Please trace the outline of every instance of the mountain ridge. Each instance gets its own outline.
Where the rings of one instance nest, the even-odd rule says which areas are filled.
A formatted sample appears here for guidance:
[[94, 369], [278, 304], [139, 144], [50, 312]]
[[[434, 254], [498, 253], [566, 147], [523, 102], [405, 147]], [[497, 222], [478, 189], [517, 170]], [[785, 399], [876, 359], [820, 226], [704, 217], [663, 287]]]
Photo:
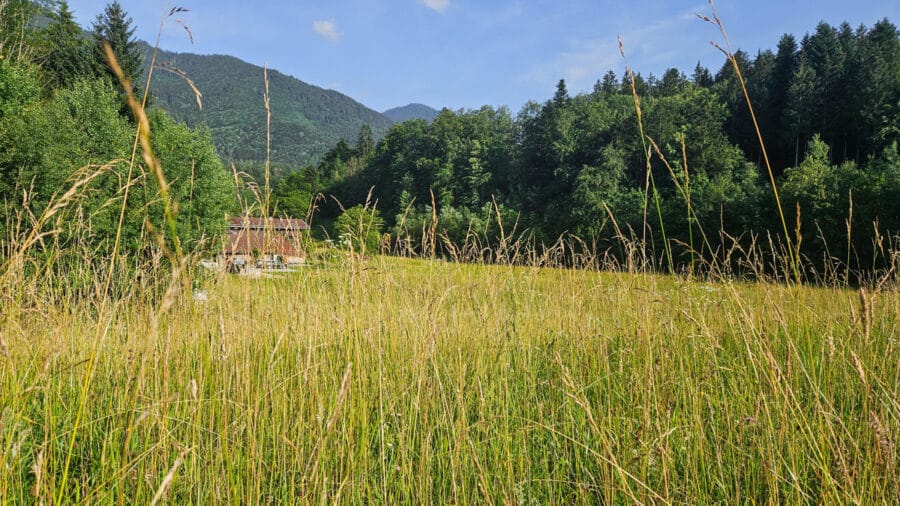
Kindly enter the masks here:
[[381, 113], [396, 123], [400, 123], [412, 119], [422, 119], [431, 122], [440, 112], [440, 111], [424, 104], [418, 103], [411, 103], [406, 105], [389, 109]]
[[[257, 162], [266, 160], [266, 111], [264, 103], [265, 86], [263, 68], [231, 55], [215, 54], [178, 53], [159, 49], [155, 73], [150, 89], [154, 104], [164, 109], [177, 119], [193, 127], [202, 126], [208, 127], [220, 156], [227, 161]], [[394, 124], [389, 118], [342, 93], [317, 86], [270, 68], [268, 72], [271, 113], [271, 161], [294, 165], [303, 165], [316, 162], [341, 139], [354, 144], [361, 126], [368, 124], [377, 140]], [[198, 106], [194, 93], [180, 72], [190, 79], [202, 95], [202, 111]], [[145, 62], [149, 62], [152, 48], [145, 44]]]

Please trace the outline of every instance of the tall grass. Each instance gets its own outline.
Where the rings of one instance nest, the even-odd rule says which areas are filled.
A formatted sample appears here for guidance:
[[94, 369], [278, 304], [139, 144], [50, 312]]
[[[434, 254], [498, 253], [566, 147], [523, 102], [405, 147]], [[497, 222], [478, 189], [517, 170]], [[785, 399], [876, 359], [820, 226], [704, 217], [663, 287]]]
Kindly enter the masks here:
[[[656, 152], [685, 198], [692, 265], [689, 277], [653, 275], [661, 264], [674, 271], [669, 240], [664, 258], [647, 257], [647, 239], [620, 226], [607, 208], [618, 242], [605, 248], [570, 236], [546, 246], [497, 215], [497, 234], [471, 231], [462, 245], [440, 236], [437, 212], [422, 228], [419, 249], [400, 236], [382, 243], [383, 257], [319, 246], [311, 267], [278, 278], [255, 279], [194, 272], [194, 260], [179, 250], [171, 203], [162, 230], [150, 229], [157, 251], [138, 272], [152, 273], [131, 281], [116, 260], [96, 261], [86, 240], [64, 251], [54, 241], [60, 215], [107, 166], [85, 168], [39, 217], [29, 214], [27, 204], [9, 217], [0, 273], [0, 502], [7, 503], [378, 503], [533, 504], [888, 503], [900, 501], [900, 296], [896, 282], [900, 248], [887, 237], [876, 250], [890, 260], [854, 291], [837, 274], [820, 280], [818, 287], [787, 283], [804, 264], [790, 244], [766, 237], [727, 241], [715, 252], [692, 209], [686, 160], [684, 183], [651, 139], [645, 137], [648, 161]], [[163, 190], [166, 178], [148, 145], [141, 104], [129, 97], [140, 126], [134, 144]], [[246, 208], [269, 209], [269, 183]], [[376, 217], [361, 213], [357, 232], [365, 239]], [[191, 298], [190, 280], [196, 280], [207, 297]], [[704, 244], [695, 252], [693, 222]], [[129, 288], [111, 297], [109, 284]], [[70, 255], [82, 260], [60, 269]]]
[[[699, 18], [717, 27], [721, 34], [724, 46], [712, 41], [712, 45], [725, 55], [727, 60], [732, 66], [741, 88], [759, 144], [775, 201], [778, 215], [783, 228], [785, 243], [795, 281], [800, 282], [801, 280], [799, 261], [799, 251], [799, 245], [792, 242], [773, 170], [770, 163], [766, 146], [746, 84], [739, 64], [735, 57], [727, 31], [718, 13], [714, 0], [707, 0], [712, 11], [712, 18], [698, 14]], [[797, 213], [798, 225], [799, 230], [800, 210], [798, 205]]]
[[[652, 152], [648, 145], [648, 136], [644, 133], [643, 112], [641, 106], [641, 99], [637, 91], [635, 76], [631, 68], [626, 65], [626, 73], [628, 77], [632, 94], [644, 158], [646, 165], [646, 179], [644, 196], [642, 241], [644, 245], [648, 244], [647, 237], [648, 225], [647, 220], [649, 196], [652, 189], [653, 199], [663, 243], [669, 273], [674, 273], [674, 265], [671, 248], [668, 237], [665, 231], [665, 225], [662, 214], [660, 198], [653, 173], [651, 164]], [[624, 46], [621, 37], [618, 37], [618, 45], [622, 59], [626, 60]]]
[[[109, 319], [84, 303], [20, 313], [3, 325], [0, 497], [6, 502], [41, 500], [56, 495], [63, 502], [148, 502], [158, 494], [174, 503], [332, 502], [583, 503], [839, 502], [867, 504], [900, 500], [896, 434], [900, 433], [900, 341], [896, 340], [900, 302], [895, 288], [858, 292], [767, 284], [688, 282], [669, 277], [548, 268], [476, 265], [409, 259], [347, 257], [346, 263], [265, 281], [223, 276], [210, 281], [206, 303], [180, 297], [163, 319], [142, 299], [120, 304]], [[85, 417], [74, 438], [68, 485], [59, 489], [88, 356], [97, 331], [104, 334], [85, 399]]]

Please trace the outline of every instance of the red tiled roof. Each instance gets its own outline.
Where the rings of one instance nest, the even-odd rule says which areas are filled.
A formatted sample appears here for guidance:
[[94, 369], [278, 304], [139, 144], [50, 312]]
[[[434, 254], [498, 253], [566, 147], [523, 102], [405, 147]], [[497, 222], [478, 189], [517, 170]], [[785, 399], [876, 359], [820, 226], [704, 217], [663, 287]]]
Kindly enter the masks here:
[[309, 226], [303, 219], [287, 219], [271, 218], [235, 217], [230, 220], [229, 229], [262, 230], [267, 229], [277, 231], [299, 231], [310, 230]]
[[298, 251], [295, 242], [289, 237], [282, 233], [273, 233], [260, 230], [231, 230], [229, 234], [229, 240], [225, 247], [225, 255], [231, 255], [276, 254], [283, 256], [297, 256]]

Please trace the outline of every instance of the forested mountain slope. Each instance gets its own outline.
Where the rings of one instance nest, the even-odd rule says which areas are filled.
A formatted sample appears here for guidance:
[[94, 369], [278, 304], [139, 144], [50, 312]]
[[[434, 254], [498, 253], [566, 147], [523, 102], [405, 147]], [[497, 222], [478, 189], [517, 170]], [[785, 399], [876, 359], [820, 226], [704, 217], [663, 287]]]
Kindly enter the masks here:
[[[203, 110], [199, 108], [192, 90], [182, 77], [171, 72], [159, 71], [154, 75], [151, 91], [154, 103], [190, 126], [205, 125], [210, 128], [213, 140], [222, 159], [233, 161], [257, 161], [266, 159], [266, 112], [264, 106], [264, 85], [263, 68], [231, 56], [215, 55], [201, 55], [160, 51], [157, 65], [163, 67], [171, 65], [182, 71], [191, 79], [202, 94]], [[338, 92], [317, 87], [271, 69], [268, 73], [270, 83], [272, 122], [272, 161], [300, 165], [316, 161], [341, 139], [354, 140], [363, 125], [369, 124], [375, 137], [379, 139], [393, 123], [387, 117]]]
[[404, 106], [394, 108], [384, 111], [383, 114], [393, 121], [398, 123], [412, 119], [423, 119], [430, 122], [441, 112], [427, 105], [416, 103], [412, 103]]

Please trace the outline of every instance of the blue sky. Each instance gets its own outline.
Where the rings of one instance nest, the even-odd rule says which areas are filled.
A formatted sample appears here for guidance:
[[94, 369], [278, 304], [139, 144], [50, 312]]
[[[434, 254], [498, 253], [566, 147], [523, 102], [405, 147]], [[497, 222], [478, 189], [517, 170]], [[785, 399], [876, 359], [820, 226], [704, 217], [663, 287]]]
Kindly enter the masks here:
[[[169, 50], [207, 54], [229, 54], [259, 65], [266, 62], [273, 68], [315, 85], [340, 91], [379, 111], [413, 102], [452, 109], [507, 105], [515, 112], [528, 100], [544, 101], [552, 96], [557, 80], [565, 78], [571, 93], [586, 91], [610, 68], [620, 75], [624, 69], [615, 38], [622, 36], [631, 67], [640, 73], [661, 75], [666, 68], [675, 66], [689, 75], [698, 60], [715, 72], [724, 59], [708, 42], [720, 38], [715, 28], [695, 18], [694, 13], [710, 13], [706, 0], [308, 0], [239, 1], [235, 0], [119, 0], [135, 21], [138, 37], [152, 42], [156, 37], [164, 10], [177, 5], [191, 10], [176, 16], [189, 26], [196, 40], [192, 45], [183, 28], [169, 19], [163, 31], [161, 46]], [[900, 0], [755, 0], [720, 0], [716, 3], [734, 45], [750, 52], [773, 47], [784, 32], [801, 36], [822, 20], [836, 25], [843, 21], [870, 26], [883, 17], [900, 24]], [[107, 0], [69, 0], [79, 22], [88, 28]]]

